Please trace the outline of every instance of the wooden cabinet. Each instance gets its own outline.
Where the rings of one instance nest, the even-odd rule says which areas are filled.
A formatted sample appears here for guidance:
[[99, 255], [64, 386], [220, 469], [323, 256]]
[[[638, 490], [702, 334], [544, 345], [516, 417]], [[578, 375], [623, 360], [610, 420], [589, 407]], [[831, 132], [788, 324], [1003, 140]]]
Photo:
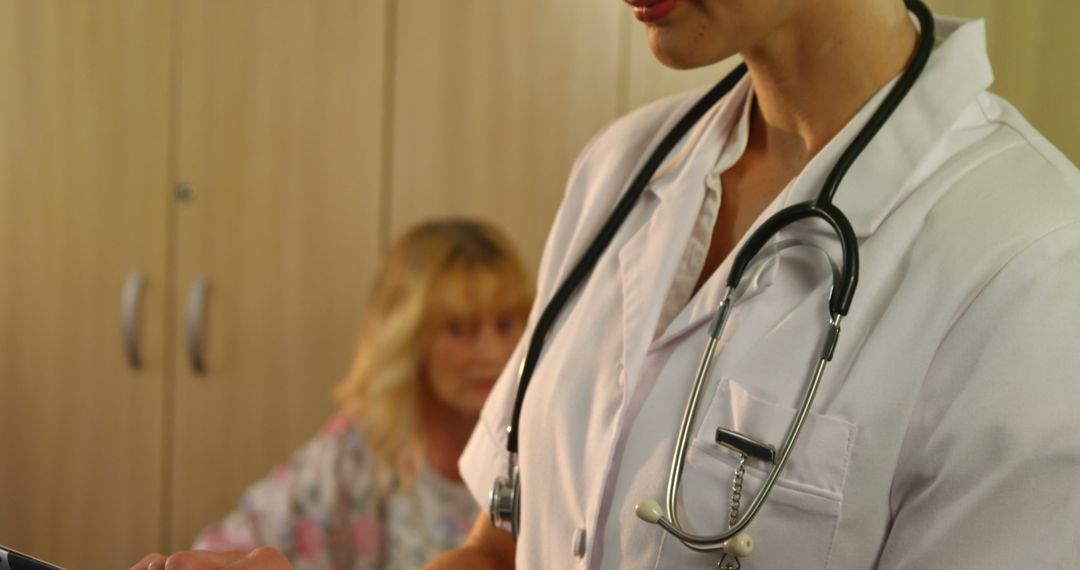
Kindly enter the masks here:
[[[0, 542], [50, 557], [70, 568], [126, 568], [134, 554], [159, 547], [162, 532], [158, 524], [146, 524], [146, 514], [162, 511], [166, 393], [165, 321], [167, 284], [166, 229], [170, 208], [165, 191], [169, 177], [170, 45], [168, 4], [135, 0], [96, 0], [93, 4], [52, 0], [28, 1], [0, 0], [0, 451]], [[121, 334], [121, 293], [126, 277], [136, 271], [144, 276], [146, 285], [137, 316], [141, 366], [134, 369], [125, 359]]]
[[[242, 489], [309, 437], [334, 408], [328, 392], [349, 366], [366, 292], [381, 250], [384, 2], [200, 1], [156, 2], [105, 0], [88, 3], [2, 0], [0, 6], [0, 439], [5, 459], [0, 471], [0, 541], [72, 568], [126, 568], [145, 553], [188, 546], [197, 530], [232, 509]], [[140, 365], [133, 368], [124, 351], [121, 295], [126, 279], [137, 272], [146, 284], [133, 312]], [[192, 286], [200, 277], [209, 285], [201, 311], [189, 310]], [[194, 369], [189, 339], [196, 340], [203, 357], [203, 372]]]
[[198, 278], [208, 283], [200, 335], [206, 370], [201, 374], [194, 369], [188, 334], [173, 334], [175, 380], [171, 400], [175, 413], [169, 453], [173, 546], [188, 546], [197, 531], [233, 507], [242, 489], [290, 454], [333, 410], [330, 387], [343, 377], [349, 365], [369, 281], [380, 256], [384, 21], [384, 3], [366, 0], [243, 2], [187, 0], [178, 4], [179, 46], [176, 177], [190, 188], [190, 198], [177, 204], [173, 244], [176, 294], [170, 300], [178, 332], [189, 328], [189, 299]]

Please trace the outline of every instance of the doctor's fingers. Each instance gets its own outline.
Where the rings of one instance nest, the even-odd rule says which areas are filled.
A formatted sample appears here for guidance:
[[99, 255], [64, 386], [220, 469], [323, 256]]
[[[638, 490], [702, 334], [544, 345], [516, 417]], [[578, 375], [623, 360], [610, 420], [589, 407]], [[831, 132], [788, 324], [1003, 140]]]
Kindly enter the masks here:
[[166, 557], [158, 553], [154, 553], [146, 556], [141, 560], [130, 568], [130, 570], [163, 570]]
[[[222, 570], [293, 570], [293, 567], [282, 552], [272, 548], [264, 547], [253, 550], [245, 556], [236, 560]], [[165, 570], [172, 570], [170, 567]]]
[[[155, 553], [147, 556], [134, 566], [130, 570], [223, 570], [227, 568], [234, 568], [233, 564], [246, 558], [248, 554], [242, 551], [213, 552], [209, 551], [183, 551], [167, 556]], [[275, 570], [289, 568], [286, 563], [286, 566], [266, 566], [266, 570]], [[239, 568], [263, 568], [260, 566], [243, 566]]]

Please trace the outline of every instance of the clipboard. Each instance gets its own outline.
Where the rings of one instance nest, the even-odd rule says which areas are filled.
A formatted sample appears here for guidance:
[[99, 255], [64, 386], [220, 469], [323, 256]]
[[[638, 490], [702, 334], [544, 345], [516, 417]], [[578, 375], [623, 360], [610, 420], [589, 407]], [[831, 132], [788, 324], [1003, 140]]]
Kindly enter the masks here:
[[62, 567], [52, 564], [15, 550], [0, 544], [0, 570], [64, 570]]

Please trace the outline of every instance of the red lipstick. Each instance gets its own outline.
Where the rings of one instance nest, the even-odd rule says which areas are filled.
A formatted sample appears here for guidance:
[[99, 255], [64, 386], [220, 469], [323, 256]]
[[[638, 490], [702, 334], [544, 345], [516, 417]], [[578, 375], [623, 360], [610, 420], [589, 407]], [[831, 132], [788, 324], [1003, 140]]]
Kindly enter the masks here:
[[633, 7], [635, 17], [642, 22], [649, 23], [656, 22], [664, 18], [672, 12], [678, 4], [679, 0], [627, 0], [625, 1]]

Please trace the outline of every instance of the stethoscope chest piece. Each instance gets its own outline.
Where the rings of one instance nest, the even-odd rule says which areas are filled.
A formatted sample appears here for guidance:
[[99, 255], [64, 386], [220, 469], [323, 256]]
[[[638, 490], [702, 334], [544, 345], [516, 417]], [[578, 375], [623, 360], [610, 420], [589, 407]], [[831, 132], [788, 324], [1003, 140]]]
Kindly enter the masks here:
[[497, 477], [489, 496], [489, 516], [492, 523], [495, 527], [511, 532], [514, 538], [518, 538], [520, 527], [520, 483], [519, 472], [515, 457], [511, 456], [509, 474]]

